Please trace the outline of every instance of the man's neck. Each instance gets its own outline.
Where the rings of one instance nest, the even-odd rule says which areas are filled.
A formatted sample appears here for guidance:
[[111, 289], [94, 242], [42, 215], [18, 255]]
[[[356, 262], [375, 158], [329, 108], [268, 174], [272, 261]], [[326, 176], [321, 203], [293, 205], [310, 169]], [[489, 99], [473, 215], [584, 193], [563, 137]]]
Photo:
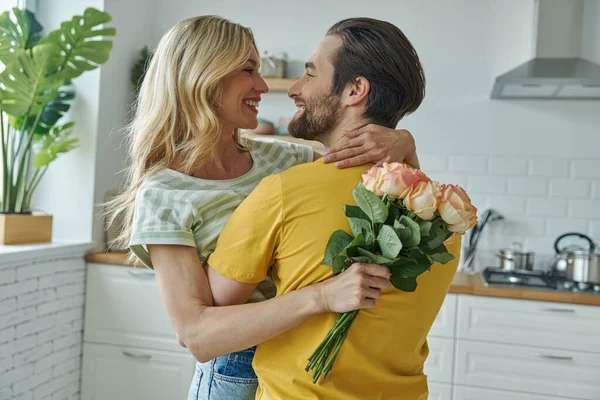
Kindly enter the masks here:
[[345, 132], [353, 130], [358, 129], [370, 123], [361, 118], [340, 118], [339, 122], [329, 133], [325, 134], [320, 138], [318, 139], [325, 147], [327, 149], [335, 145], [339, 145], [343, 143], [349, 139], [344, 135]]

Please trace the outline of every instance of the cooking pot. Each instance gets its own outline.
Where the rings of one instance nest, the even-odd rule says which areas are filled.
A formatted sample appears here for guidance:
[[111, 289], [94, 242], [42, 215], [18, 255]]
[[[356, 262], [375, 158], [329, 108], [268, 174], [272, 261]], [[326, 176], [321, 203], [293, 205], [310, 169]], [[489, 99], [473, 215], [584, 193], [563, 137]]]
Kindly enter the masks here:
[[[594, 241], [588, 236], [581, 233], [572, 232], [563, 234], [556, 239], [554, 246], [556, 254], [554, 268], [559, 274], [563, 278], [570, 281], [585, 283], [600, 284], [600, 253], [598, 253]], [[579, 246], [567, 246], [562, 248], [558, 245], [562, 239], [573, 236], [578, 237], [587, 241], [590, 247], [587, 250]]]
[[533, 270], [534, 258], [534, 252], [523, 252], [521, 243], [517, 242], [514, 242], [511, 248], [500, 249], [496, 255], [500, 260], [500, 268], [507, 271], [514, 270]]

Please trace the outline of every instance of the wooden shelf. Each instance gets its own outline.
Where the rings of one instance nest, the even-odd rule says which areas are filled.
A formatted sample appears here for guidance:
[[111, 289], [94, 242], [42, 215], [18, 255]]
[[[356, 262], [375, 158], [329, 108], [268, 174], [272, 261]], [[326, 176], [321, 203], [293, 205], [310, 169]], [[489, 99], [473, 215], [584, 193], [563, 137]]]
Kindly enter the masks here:
[[287, 92], [294, 82], [296, 82], [297, 78], [264, 78], [264, 79], [268, 86], [271, 92]]

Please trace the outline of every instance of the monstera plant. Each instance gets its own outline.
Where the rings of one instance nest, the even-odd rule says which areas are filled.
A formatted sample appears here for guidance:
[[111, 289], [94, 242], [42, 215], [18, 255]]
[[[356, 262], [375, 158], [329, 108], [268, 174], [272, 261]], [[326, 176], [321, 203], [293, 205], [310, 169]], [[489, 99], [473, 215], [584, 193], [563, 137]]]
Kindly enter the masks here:
[[0, 213], [7, 214], [28, 213], [32, 195], [51, 163], [62, 153], [68, 152], [77, 146], [78, 139], [72, 136], [74, 122], [65, 121], [65, 116], [75, 95], [71, 81], [87, 71], [94, 70], [108, 60], [113, 42], [105, 38], [116, 34], [115, 28], [102, 26], [112, 20], [111, 15], [93, 8], [87, 8], [82, 16], [74, 16], [70, 21], [62, 22], [60, 28], [43, 36], [42, 27], [32, 12], [15, 8], [0, 15], [0, 61], [4, 69], [0, 74], [1, 163], [2, 181], [0, 204]]

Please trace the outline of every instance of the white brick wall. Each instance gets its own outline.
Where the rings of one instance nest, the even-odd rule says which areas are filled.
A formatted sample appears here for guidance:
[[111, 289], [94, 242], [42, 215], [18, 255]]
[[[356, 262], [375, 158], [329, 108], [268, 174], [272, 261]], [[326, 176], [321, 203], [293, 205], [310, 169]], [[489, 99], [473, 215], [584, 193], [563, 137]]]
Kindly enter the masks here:
[[0, 265], [0, 400], [37, 399], [79, 399], [82, 343], [85, 267], [83, 258], [69, 258], [41, 262], [33, 262], [25, 265], [7, 266]]
[[[471, 156], [423, 154], [420, 159], [423, 170], [433, 179], [446, 183], [453, 183], [461, 185], [466, 188], [474, 203], [481, 213], [487, 208], [493, 208], [505, 215], [506, 219], [496, 223], [496, 228], [489, 225], [480, 242], [481, 250], [490, 254], [500, 248], [509, 247], [513, 241], [520, 241], [528, 249], [539, 255], [549, 257], [553, 254], [553, 242], [560, 234], [574, 231], [590, 235], [595, 241], [600, 241], [600, 161], [587, 159], [575, 160], [556, 158], [501, 156]], [[489, 262], [496, 263], [492, 258], [484, 258]], [[481, 269], [490, 263], [476, 266]]]

